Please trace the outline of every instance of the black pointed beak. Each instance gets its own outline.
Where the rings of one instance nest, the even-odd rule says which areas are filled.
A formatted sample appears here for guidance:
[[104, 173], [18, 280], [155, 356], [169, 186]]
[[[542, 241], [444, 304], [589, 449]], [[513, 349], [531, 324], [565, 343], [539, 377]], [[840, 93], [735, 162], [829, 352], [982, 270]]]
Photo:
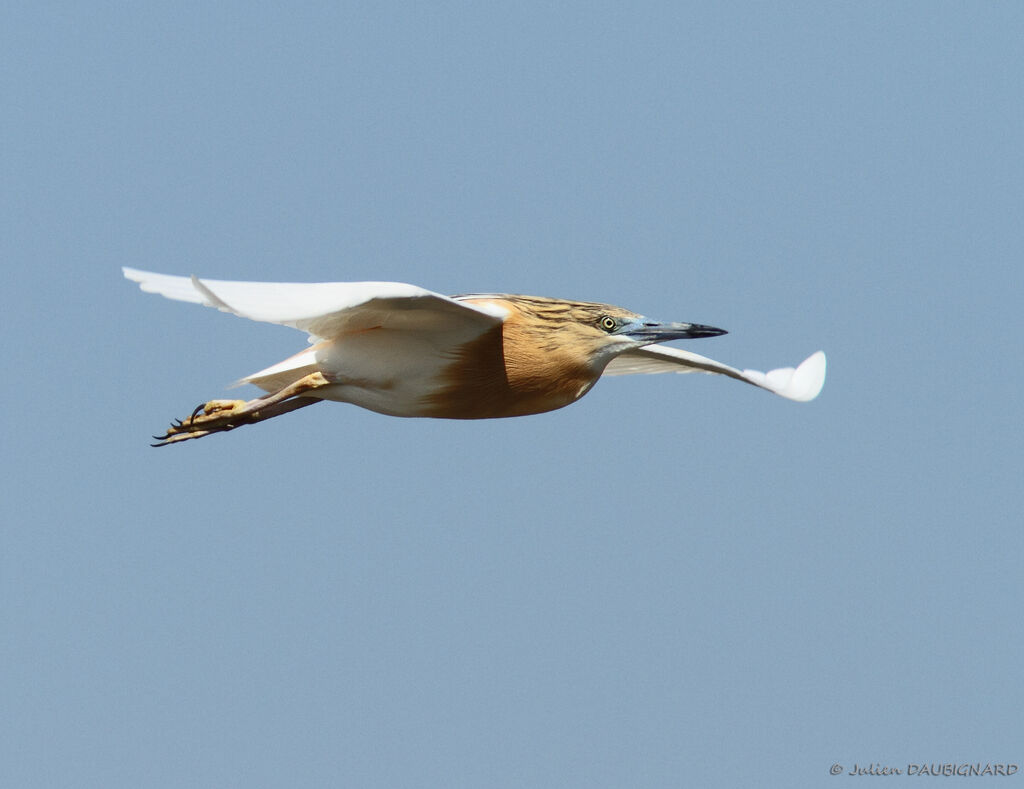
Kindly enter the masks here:
[[646, 343], [654, 343], [680, 339], [690, 339], [719, 336], [728, 333], [724, 330], [706, 325], [686, 323], [664, 323], [652, 321], [642, 320], [634, 327], [622, 333], [635, 340]]

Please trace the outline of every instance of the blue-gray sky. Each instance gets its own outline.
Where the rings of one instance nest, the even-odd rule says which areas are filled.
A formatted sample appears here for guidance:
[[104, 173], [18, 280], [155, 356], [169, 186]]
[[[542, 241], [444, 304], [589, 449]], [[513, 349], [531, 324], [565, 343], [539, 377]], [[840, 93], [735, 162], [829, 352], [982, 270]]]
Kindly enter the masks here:
[[[5, 5], [0, 26], [3, 330], [1, 783], [6, 786], [559, 786], [841, 786], [855, 779], [828, 777], [830, 765], [1024, 761], [1021, 362], [1024, 238], [1024, 7], [1014, 3], [532, 3], [387, 3], [26, 3]], [[226, 279], [407, 281], [442, 292], [506, 291], [610, 302], [662, 319], [711, 323], [731, 333], [688, 346], [727, 363], [760, 369], [794, 363], [820, 347], [829, 353], [829, 380], [817, 402], [793, 404], [732, 381], [704, 376], [610, 378], [571, 408], [538, 417], [469, 423], [392, 419], [334, 403], [186, 446], [153, 451], [147, 437], [236, 379], [304, 347], [304, 335], [143, 294], [120, 276], [120, 265]]]

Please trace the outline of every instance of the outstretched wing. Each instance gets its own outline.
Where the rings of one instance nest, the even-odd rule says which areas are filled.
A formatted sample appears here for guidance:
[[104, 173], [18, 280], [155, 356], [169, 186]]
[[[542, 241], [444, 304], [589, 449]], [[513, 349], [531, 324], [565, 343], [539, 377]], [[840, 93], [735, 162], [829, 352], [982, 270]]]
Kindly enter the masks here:
[[391, 282], [279, 283], [210, 280], [169, 275], [124, 268], [125, 277], [140, 284], [142, 291], [160, 294], [170, 299], [206, 305], [249, 319], [288, 326], [310, 333], [311, 341], [335, 339], [345, 333], [374, 328], [451, 331], [459, 329], [482, 332], [503, 321], [504, 314], [487, 306], [465, 303], [412, 285]]
[[826, 372], [826, 358], [824, 352], [818, 351], [806, 359], [795, 369], [790, 367], [771, 370], [766, 373], [754, 370], [739, 370], [708, 358], [679, 348], [652, 345], [626, 351], [613, 359], [606, 367], [604, 375], [644, 374], [701, 372], [720, 374], [754, 385], [794, 401], [809, 401], [817, 397], [823, 386]]

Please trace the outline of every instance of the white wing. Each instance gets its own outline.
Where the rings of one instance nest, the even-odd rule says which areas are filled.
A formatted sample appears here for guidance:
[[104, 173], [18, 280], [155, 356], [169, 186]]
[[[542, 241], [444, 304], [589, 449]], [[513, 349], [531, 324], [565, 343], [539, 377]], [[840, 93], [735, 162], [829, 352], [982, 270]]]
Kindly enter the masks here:
[[823, 386], [826, 372], [826, 358], [824, 352], [819, 351], [811, 355], [796, 368], [781, 368], [765, 372], [753, 370], [740, 370], [691, 352], [672, 347], [652, 345], [626, 351], [613, 359], [605, 369], [604, 375], [610, 375], [700, 372], [722, 374], [754, 385], [794, 401], [809, 401], [817, 397]]
[[459, 329], [482, 332], [503, 321], [504, 315], [485, 306], [471, 305], [412, 285], [391, 282], [279, 283], [203, 280], [123, 268], [125, 277], [140, 284], [142, 291], [160, 294], [170, 299], [206, 305], [249, 319], [288, 326], [308, 332], [312, 339], [335, 339], [343, 333], [378, 327], [393, 329], [446, 330]]

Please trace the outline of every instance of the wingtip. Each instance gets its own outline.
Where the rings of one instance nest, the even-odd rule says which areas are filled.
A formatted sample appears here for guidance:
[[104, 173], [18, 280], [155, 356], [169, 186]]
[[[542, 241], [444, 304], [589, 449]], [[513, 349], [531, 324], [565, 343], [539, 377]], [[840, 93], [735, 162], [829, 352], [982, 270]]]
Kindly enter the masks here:
[[122, 267], [122, 272], [125, 278], [136, 283], [143, 292], [158, 294], [172, 300], [203, 304], [203, 294], [198, 291], [189, 278], [173, 275], [169, 275], [126, 267]]
[[827, 361], [825, 353], [820, 350], [807, 357], [795, 370], [786, 388], [785, 396], [797, 401], [806, 402], [815, 399], [821, 392], [825, 381], [827, 368]]
[[796, 368], [788, 367], [771, 370], [766, 373], [753, 370], [743, 370], [743, 377], [750, 382], [787, 399], [799, 402], [807, 402], [816, 398], [822, 389], [826, 374], [826, 358], [823, 351], [817, 351], [806, 359]]

